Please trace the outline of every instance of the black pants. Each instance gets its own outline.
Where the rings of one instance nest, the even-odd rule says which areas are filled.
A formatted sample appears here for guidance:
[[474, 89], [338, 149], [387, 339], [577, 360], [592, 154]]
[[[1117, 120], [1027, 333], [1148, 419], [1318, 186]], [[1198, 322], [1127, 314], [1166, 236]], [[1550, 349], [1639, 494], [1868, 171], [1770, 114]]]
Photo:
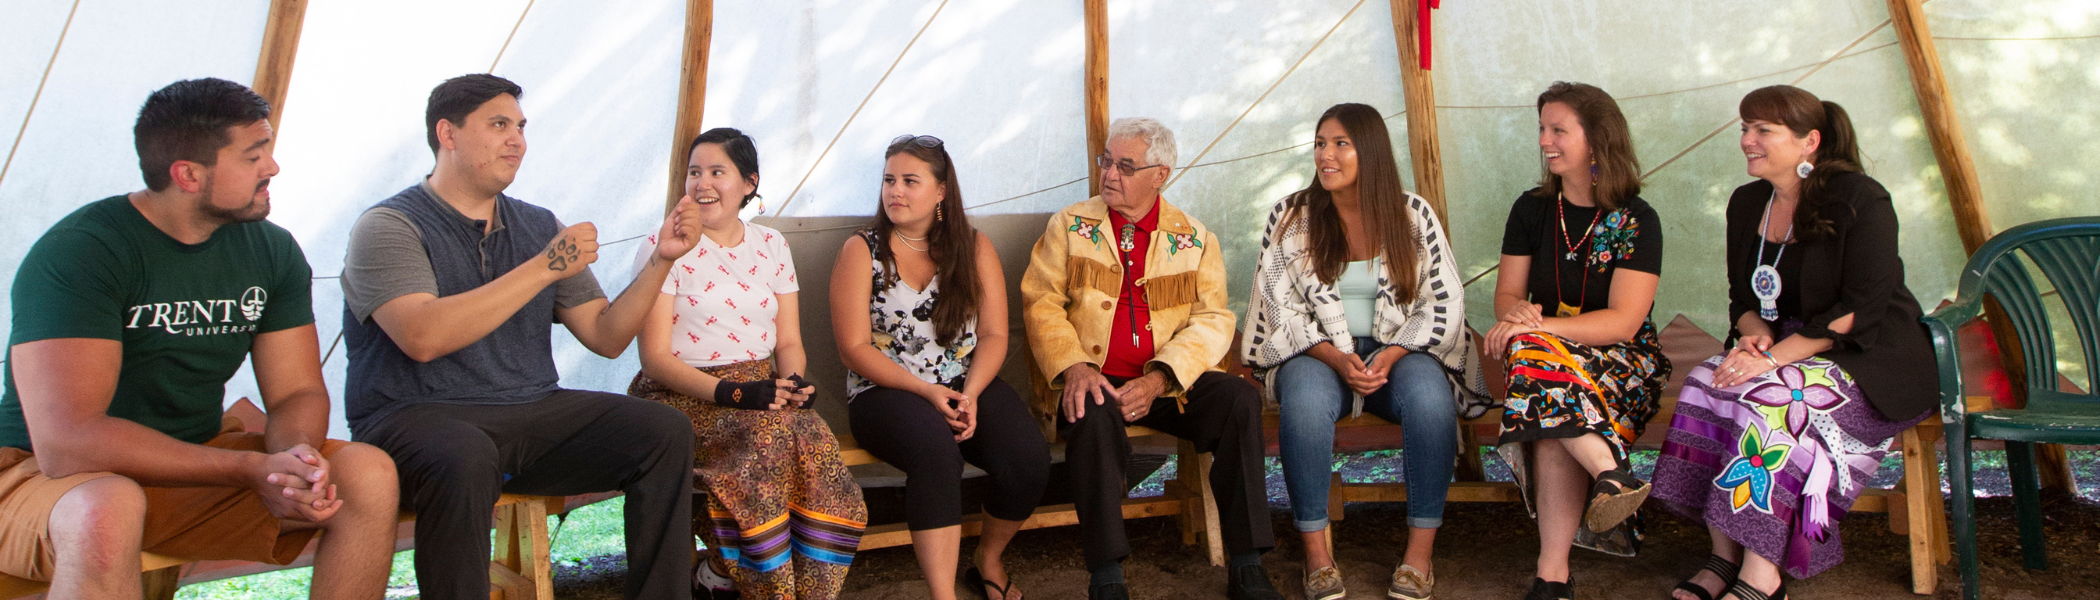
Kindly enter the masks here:
[[569, 495], [616, 490], [624, 491], [628, 570], [625, 598], [684, 598], [690, 593], [692, 542], [690, 534], [693, 431], [687, 418], [677, 410], [661, 404], [610, 393], [559, 390], [543, 399], [525, 404], [491, 406], [426, 403], [402, 408], [354, 437], [389, 452], [397, 465], [402, 506], [416, 512], [416, 574], [421, 597], [448, 600], [488, 597], [491, 532], [492, 509], [500, 494]]
[[[1210, 487], [1218, 506], [1224, 546], [1229, 554], [1267, 550], [1275, 546], [1264, 481], [1259, 391], [1243, 379], [1216, 371], [1203, 374], [1188, 390], [1186, 412], [1180, 411], [1172, 398], [1156, 398], [1148, 415], [1128, 424], [1149, 427], [1192, 442], [1200, 451], [1214, 453]], [[1124, 558], [1130, 553], [1120, 506], [1125, 496], [1124, 467], [1133, 453], [1124, 429], [1126, 423], [1111, 399], [1108, 404], [1086, 406], [1085, 415], [1075, 423], [1059, 418], [1067, 444], [1067, 461], [1073, 475], [1075, 506], [1085, 537], [1086, 562], [1089, 569]], [[1119, 386], [1125, 381], [1111, 376], [1110, 382]]]
[[986, 514], [1002, 520], [1023, 521], [1033, 514], [1047, 483], [1050, 460], [1046, 441], [1031, 414], [1014, 389], [995, 378], [978, 399], [977, 427], [972, 438], [957, 443], [943, 416], [925, 399], [913, 393], [886, 387], [871, 388], [853, 397], [849, 406], [851, 428], [856, 442], [874, 456], [905, 472], [908, 526], [914, 532], [961, 524], [961, 481], [965, 460], [991, 475], [993, 490], [983, 507]]

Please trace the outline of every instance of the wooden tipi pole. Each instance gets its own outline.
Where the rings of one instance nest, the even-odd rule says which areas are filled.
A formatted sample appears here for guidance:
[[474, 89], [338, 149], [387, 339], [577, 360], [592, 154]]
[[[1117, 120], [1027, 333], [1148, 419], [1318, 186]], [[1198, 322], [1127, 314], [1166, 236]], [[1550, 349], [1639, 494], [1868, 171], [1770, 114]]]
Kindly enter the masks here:
[[708, 63], [712, 26], [712, 0], [688, 0], [680, 82], [678, 89], [678, 102], [668, 168], [669, 176], [665, 209], [666, 215], [684, 194], [688, 156], [688, 146], [699, 133], [704, 110]]
[[1449, 224], [1446, 203], [1433, 79], [1422, 52], [1427, 35], [1426, 5], [1434, 5], [1430, 0], [1390, 0], [1401, 67], [1410, 154], [1415, 182], [1414, 191], [1430, 203], [1439, 220]]
[[273, 107], [268, 120], [274, 131], [281, 125], [289, 84], [294, 67], [308, 0], [272, 0], [266, 21], [263, 40], [251, 88]]
[[[1909, 68], [1911, 80], [1964, 248], [1969, 254], [1977, 250], [1993, 234], [1979, 182], [1938, 53], [1919, 0], [1887, 0], [1891, 18]], [[1987, 316], [2000, 352], [2001, 364], [2009, 379], [2017, 402], [2023, 402], [2027, 385], [2024, 358], [2014, 332], [2002, 309], [1992, 302], [1987, 305]], [[2075, 482], [2062, 445], [2043, 444], [2036, 449], [2042, 488], [2068, 492], [2075, 491]]]
[[1109, 36], [1105, 0], [1084, 0], [1084, 13], [1086, 39], [1085, 54], [1086, 58], [1084, 79], [1086, 102], [1087, 153], [1085, 167], [1088, 173], [1090, 196], [1100, 195], [1101, 172], [1093, 163], [1094, 155], [1105, 151], [1110, 120], [1108, 108], [1108, 81], [1109, 71], [1108, 46]]

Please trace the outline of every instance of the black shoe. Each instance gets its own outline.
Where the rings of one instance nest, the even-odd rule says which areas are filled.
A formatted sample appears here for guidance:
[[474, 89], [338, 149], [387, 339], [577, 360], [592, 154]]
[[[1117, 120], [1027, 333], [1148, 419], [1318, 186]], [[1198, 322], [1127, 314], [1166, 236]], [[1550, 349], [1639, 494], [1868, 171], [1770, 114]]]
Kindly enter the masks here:
[[1549, 582], [1539, 578], [1534, 578], [1533, 584], [1526, 596], [1526, 600], [1573, 600], [1574, 596], [1571, 582]]
[[1089, 600], [1129, 600], [1130, 597], [1126, 585], [1121, 583], [1110, 583], [1090, 588], [1089, 595]]
[[1227, 594], [1228, 600], [1283, 600], [1284, 596], [1274, 587], [1264, 567], [1257, 565], [1249, 565], [1232, 570], [1229, 576]]

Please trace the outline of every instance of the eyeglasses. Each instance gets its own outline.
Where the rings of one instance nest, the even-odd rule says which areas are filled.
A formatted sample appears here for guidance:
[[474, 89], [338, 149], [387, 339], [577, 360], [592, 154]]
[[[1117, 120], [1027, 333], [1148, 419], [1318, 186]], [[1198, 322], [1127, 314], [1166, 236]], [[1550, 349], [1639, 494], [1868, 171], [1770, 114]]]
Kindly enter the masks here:
[[1164, 163], [1140, 167], [1133, 166], [1127, 163], [1118, 163], [1111, 160], [1108, 154], [1104, 152], [1096, 157], [1097, 168], [1105, 171], [1112, 168], [1116, 170], [1124, 177], [1130, 177], [1143, 170], [1166, 166]]
[[907, 142], [911, 142], [921, 147], [931, 149], [943, 147], [944, 143], [941, 139], [928, 135], [916, 135], [906, 134], [893, 139], [890, 143], [891, 146], [897, 146]]

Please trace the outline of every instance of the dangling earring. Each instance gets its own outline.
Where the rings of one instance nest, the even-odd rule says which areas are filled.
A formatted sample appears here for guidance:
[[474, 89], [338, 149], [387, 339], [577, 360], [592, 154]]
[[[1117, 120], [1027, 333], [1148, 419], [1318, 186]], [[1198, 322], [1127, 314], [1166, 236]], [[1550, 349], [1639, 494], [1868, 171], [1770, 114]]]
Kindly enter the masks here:
[[1597, 183], [1597, 179], [1599, 171], [1594, 158], [1590, 158], [1590, 174], [1592, 177], [1592, 187], [1595, 187]]
[[1803, 179], [1808, 178], [1815, 168], [1813, 164], [1807, 160], [1805, 158], [1797, 167], [1796, 171], [1798, 176]]
[[765, 203], [762, 195], [756, 194], [755, 193], [751, 196], [759, 201], [758, 213], [762, 215], [765, 211]]
[[936, 222], [941, 222], [944, 218], [943, 205], [937, 203], [936, 208], [936, 213], [935, 218]]

